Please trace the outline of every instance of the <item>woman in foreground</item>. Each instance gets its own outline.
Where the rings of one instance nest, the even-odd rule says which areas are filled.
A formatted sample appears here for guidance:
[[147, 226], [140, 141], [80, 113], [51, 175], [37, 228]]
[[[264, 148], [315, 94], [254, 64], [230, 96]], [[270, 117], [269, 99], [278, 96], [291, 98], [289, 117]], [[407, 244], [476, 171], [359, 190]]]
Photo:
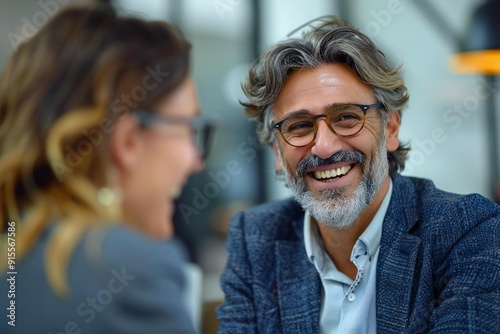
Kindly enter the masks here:
[[31, 39], [17, 49], [5, 66], [0, 85], [0, 283], [0, 333], [193, 333], [193, 324], [182, 303], [183, 271], [180, 253], [167, 239], [172, 236], [173, 203], [190, 174], [202, 168], [211, 129], [198, 115], [199, 109], [194, 86], [189, 74], [189, 43], [170, 24], [118, 17], [112, 9], [107, 7], [69, 8], [58, 14]]

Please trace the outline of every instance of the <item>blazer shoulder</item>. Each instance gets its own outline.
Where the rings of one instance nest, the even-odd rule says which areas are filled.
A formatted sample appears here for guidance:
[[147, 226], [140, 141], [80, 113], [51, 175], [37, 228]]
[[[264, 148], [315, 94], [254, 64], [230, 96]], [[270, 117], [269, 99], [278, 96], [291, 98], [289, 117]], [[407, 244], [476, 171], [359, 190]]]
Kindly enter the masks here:
[[399, 175], [394, 178], [394, 205], [403, 210], [408, 217], [414, 216], [423, 234], [448, 236], [453, 239], [454, 234], [457, 239], [461, 235], [481, 224], [491, 225], [493, 228], [500, 220], [500, 206], [488, 199], [478, 194], [467, 194], [467, 195], [452, 193], [436, 188], [433, 182], [425, 179], [410, 177], [404, 177]]
[[425, 216], [424, 218], [430, 219], [431, 217], [444, 219], [446, 220], [459, 219], [473, 223], [482, 222], [491, 219], [499, 219], [500, 213], [500, 206], [481, 195], [477, 194], [459, 194], [448, 192], [437, 188], [429, 181], [415, 181], [419, 195], [418, 202], [420, 203], [422, 212]]
[[394, 185], [394, 192], [400, 205], [407, 207], [415, 207], [421, 218], [439, 217], [462, 216], [469, 217], [469, 220], [480, 220], [499, 215], [500, 206], [494, 203], [490, 200], [478, 194], [458, 194], [445, 191], [436, 187], [432, 181], [426, 179], [397, 175], [393, 177]]

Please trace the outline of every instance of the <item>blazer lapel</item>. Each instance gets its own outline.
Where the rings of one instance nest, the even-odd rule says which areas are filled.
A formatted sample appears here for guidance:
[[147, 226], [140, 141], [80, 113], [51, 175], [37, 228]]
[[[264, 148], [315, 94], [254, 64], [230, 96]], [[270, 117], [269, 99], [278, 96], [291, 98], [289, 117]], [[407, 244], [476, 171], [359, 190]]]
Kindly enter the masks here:
[[377, 266], [377, 331], [383, 333], [401, 333], [408, 325], [409, 314], [414, 291], [413, 286], [416, 262], [421, 242], [419, 237], [409, 233], [417, 221], [417, 215], [414, 202], [415, 190], [410, 182], [396, 175], [394, 182], [394, 189], [388, 211], [384, 220], [379, 258]]
[[[302, 231], [298, 232], [299, 241], [279, 240], [275, 242], [275, 255], [277, 265], [276, 272], [277, 276], [278, 298], [283, 333], [319, 333], [319, 327], [321, 296], [321, 285], [319, 276], [313, 264], [308, 260], [303, 240]], [[294, 222], [296, 228], [303, 226], [302, 222]]]

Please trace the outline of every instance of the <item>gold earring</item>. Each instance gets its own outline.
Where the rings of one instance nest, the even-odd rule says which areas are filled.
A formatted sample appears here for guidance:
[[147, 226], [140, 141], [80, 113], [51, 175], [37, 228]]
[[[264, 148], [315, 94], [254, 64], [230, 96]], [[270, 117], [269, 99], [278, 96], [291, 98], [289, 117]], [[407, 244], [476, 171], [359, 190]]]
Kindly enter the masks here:
[[103, 187], [98, 190], [97, 196], [97, 200], [104, 208], [105, 212], [112, 216], [116, 219], [121, 211], [121, 206], [123, 198], [122, 197], [122, 193], [120, 189], [115, 188]]

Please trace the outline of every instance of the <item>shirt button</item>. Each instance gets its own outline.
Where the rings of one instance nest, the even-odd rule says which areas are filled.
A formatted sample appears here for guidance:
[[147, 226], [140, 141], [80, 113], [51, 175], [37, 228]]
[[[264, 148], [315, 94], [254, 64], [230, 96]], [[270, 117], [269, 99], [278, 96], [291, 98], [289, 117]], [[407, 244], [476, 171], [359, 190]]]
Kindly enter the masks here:
[[356, 295], [353, 293], [349, 293], [347, 296], [347, 300], [350, 302], [352, 302], [356, 299]]

